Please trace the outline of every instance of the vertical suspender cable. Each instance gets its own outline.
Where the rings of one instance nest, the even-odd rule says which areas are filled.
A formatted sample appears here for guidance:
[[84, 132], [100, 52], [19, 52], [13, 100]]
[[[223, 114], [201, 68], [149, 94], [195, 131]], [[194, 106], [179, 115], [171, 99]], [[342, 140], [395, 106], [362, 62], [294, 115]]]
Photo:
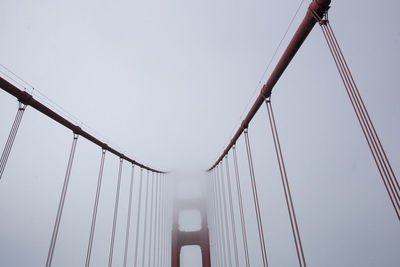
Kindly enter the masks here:
[[215, 266], [214, 261], [214, 243], [213, 228], [212, 223], [211, 202], [210, 187], [211, 177], [211, 173], [207, 171], [206, 186], [205, 192], [206, 194], [206, 213], [207, 223], [206, 227], [208, 228], [209, 232], [209, 244], [210, 260], [210, 264]]
[[126, 233], [125, 244], [124, 255], [124, 259], [123, 266], [126, 267], [127, 261], [127, 256], [129, 241], [130, 223], [131, 216], [132, 202], [133, 187], [134, 177], [134, 165], [132, 164], [131, 174], [130, 189], [129, 193], [128, 212], [127, 218]]
[[140, 170], [139, 190], [138, 201], [138, 205], [136, 223], [136, 227], [135, 246], [134, 263], [134, 267], [137, 267], [138, 249], [138, 244], [140, 235], [139, 235], [141, 212], [141, 207], [142, 189], [143, 171], [142, 167]]
[[212, 196], [211, 192], [212, 182], [212, 172], [208, 172], [207, 175], [208, 175], [207, 180], [207, 190], [206, 188], [207, 196], [207, 226], [209, 230], [209, 241], [210, 253], [211, 265], [217, 265], [215, 261], [215, 254], [216, 256], [215, 250], [216, 246], [214, 232], [213, 218], [212, 207]]
[[213, 170], [212, 184], [213, 196], [213, 203], [214, 217], [215, 237], [217, 244], [217, 258], [218, 266], [224, 266], [224, 261], [223, 263], [224, 256], [222, 248], [221, 237], [220, 238], [221, 233], [218, 216], [218, 208], [216, 190], [216, 178], [217, 170], [215, 167]]
[[160, 193], [159, 202], [159, 209], [158, 214], [159, 212], [158, 225], [159, 230], [158, 236], [159, 234], [158, 243], [157, 258], [156, 266], [161, 266], [162, 249], [163, 247], [162, 243], [163, 239], [163, 235], [162, 228], [163, 224], [162, 222], [163, 218], [162, 214], [163, 194], [164, 194], [162, 186], [163, 186], [163, 178], [161, 173], [159, 176], [160, 184], [159, 195]]
[[146, 236], [147, 229], [147, 213], [148, 207], [149, 189], [149, 179], [150, 181], [149, 170], [147, 173], [146, 194], [145, 207], [144, 227], [144, 231], [143, 233], [144, 235], [143, 239], [142, 256], [142, 262], [141, 266], [146, 266], [144, 265], [145, 261], [146, 241], [147, 235]]
[[164, 210], [163, 212], [164, 216], [163, 215], [164, 225], [163, 229], [164, 231], [164, 257], [163, 266], [167, 266], [170, 261], [169, 256], [170, 253], [169, 248], [171, 242], [169, 239], [171, 232], [169, 226], [168, 220], [171, 218], [167, 217], [168, 213], [168, 200], [167, 181], [164, 176], [164, 183], [163, 187], [164, 193], [164, 204], [163, 206]]
[[[397, 214], [399, 215], [400, 209], [400, 193], [399, 195], [400, 188], [399, 184], [379, 138], [368, 112], [363, 101], [342, 53], [338, 43], [331, 27], [327, 20], [325, 26], [326, 28], [326, 32], [330, 38], [334, 47], [335, 47], [341, 63], [348, 77], [347, 79], [351, 81], [351, 85], [350, 90], [358, 108], [361, 117], [367, 130], [367, 134], [366, 139], [368, 135], [378, 161], [376, 162], [378, 169], [380, 165], [382, 171], [381, 174], [383, 173], [389, 185], [390, 190], [395, 201], [397, 205]], [[399, 221], [400, 217], [398, 215]]]
[[220, 167], [221, 172], [220, 185], [220, 189], [222, 192], [221, 196], [223, 200], [222, 199], [223, 210], [225, 221], [225, 229], [227, 245], [228, 256], [228, 260], [229, 266], [233, 266], [232, 263], [231, 247], [229, 228], [228, 218], [227, 211], [226, 197], [225, 188], [224, 178], [223, 167], [223, 159], [221, 162], [221, 169]]
[[154, 203], [155, 191], [154, 186], [156, 185], [157, 188], [157, 180], [155, 180], [155, 177], [153, 172], [152, 179], [151, 200], [150, 211], [150, 230], [149, 245], [149, 249], [148, 262], [147, 266], [151, 267], [151, 256], [154, 252], [154, 249], [152, 249], [153, 233], [153, 221], [154, 207]]
[[162, 212], [163, 198], [163, 194], [164, 194], [162, 186], [163, 186], [163, 176], [161, 173], [159, 177], [160, 181], [160, 191], [159, 210], [159, 239], [158, 243], [159, 249], [157, 256], [157, 265], [155, 266], [161, 266], [162, 251], [163, 245], [162, 243], [163, 239], [163, 233], [162, 229], [163, 225], [163, 216]]
[[158, 265], [158, 261], [160, 254], [160, 250], [161, 230], [161, 184], [161, 174], [158, 174], [157, 177], [158, 181], [157, 198], [156, 211], [157, 216], [156, 223], [156, 232], [155, 243], [156, 253], [153, 258], [154, 266], [161, 266], [159, 265]]
[[165, 224], [165, 207], [166, 201], [165, 182], [164, 176], [163, 174], [161, 178], [162, 184], [162, 192], [161, 211], [161, 234], [162, 240], [161, 238], [160, 264], [157, 266], [164, 266], [165, 264], [165, 241], [166, 237]]
[[286, 171], [279, 139], [277, 128], [272, 107], [271, 103], [270, 98], [265, 101], [266, 103], [270, 125], [271, 129], [277, 158], [283, 187], [291, 225], [294, 240], [298, 259], [300, 267], [306, 267], [306, 263], [299, 231], [293, 203]]
[[243, 206], [241, 190], [239, 175], [238, 165], [237, 158], [236, 149], [236, 145], [234, 145], [233, 148], [233, 155], [235, 168], [235, 172], [237, 191], [238, 199], [241, 222], [242, 236], [243, 240], [243, 244], [245, 255], [246, 267], [250, 267], [249, 255], [248, 250], [247, 237], [245, 223], [244, 217]]
[[157, 258], [156, 262], [156, 266], [160, 266], [160, 262], [162, 247], [162, 210], [163, 192], [162, 188], [163, 182], [163, 175], [161, 174], [159, 174], [159, 184], [160, 182], [159, 191], [159, 195], [158, 214], [158, 242], [157, 240], [158, 245]]
[[51, 240], [47, 258], [46, 263], [46, 267], [50, 267], [52, 262], [54, 251], [55, 246], [58, 234], [59, 227], [63, 210], [65, 199], [69, 181], [71, 171], [77, 143], [78, 135], [74, 133], [73, 136], [73, 140], [66, 172], [64, 182], [60, 199], [58, 207], [58, 209], [54, 226]]
[[252, 187], [253, 194], [253, 198], [256, 214], [257, 223], [258, 227], [259, 237], [263, 263], [264, 267], [267, 267], [268, 265], [266, 249], [264, 237], [263, 228], [260, 211], [258, 197], [257, 189], [255, 179], [254, 169], [252, 160], [251, 151], [248, 134], [248, 130], [247, 127], [244, 131], [245, 140], [249, 166], [250, 175]]
[[336, 58], [334, 58], [340, 73], [348, 94], [352, 103], [366, 139], [379, 171], [397, 215], [400, 221], [399, 212], [400, 206], [399, 185], [391, 167], [387, 157], [379, 139], [365, 106], [360, 94], [351, 74], [332, 29], [327, 19], [320, 22], [323, 30], [324, 36], [327, 41], [331, 51]]
[[166, 181], [165, 185], [166, 195], [166, 207], [165, 211], [166, 221], [166, 228], [167, 232], [166, 239], [166, 264], [171, 262], [171, 234], [172, 228], [171, 230], [172, 219], [172, 215], [170, 198], [167, 181]]
[[100, 194], [102, 180], [104, 165], [106, 150], [102, 148], [102, 153], [99, 172], [97, 186], [93, 211], [92, 218], [90, 233], [88, 245], [86, 258], [85, 267], [89, 267], [90, 263], [91, 254], [93, 241], [94, 234], [96, 222], [98, 207], [99, 198]]
[[19, 105], [17, 113], [12, 126], [7, 140], [3, 151], [0, 160], [0, 180], [1, 180], [8, 158], [14, 142], [23, 114], [26, 108], [26, 105], [19, 102]]
[[231, 219], [232, 226], [233, 242], [235, 258], [236, 266], [239, 267], [238, 251], [237, 246], [236, 230], [235, 223], [234, 213], [232, 197], [232, 192], [230, 179], [229, 164], [228, 159], [228, 155], [226, 155], [225, 166], [226, 164], [226, 172], [228, 188], [228, 193], [230, 209]]
[[217, 171], [217, 167], [213, 169], [213, 189], [214, 195], [213, 193], [214, 207], [214, 215], [215, 213], [214, 219], [215, 223], [216, 237], [218, 248], [218, 259], [219, 265], [217, 266], [225, 266], [224, 259], [225, 259], [225, 255], [223, 252], [223, 247], [221, 235], [222, 235], [222, 231], [220, 227], [219, 212], [218, 208], [219, 206], [218, 202], [217, 189], [217, 177], [218, 169]]
[[213, 178], [213, 170], [212, 170], [208, 172], [209, 177], [208, 178], [208, 182], [207, 195], [208, 193], [207, 200], [208, 208], [207, 213], [207, 217], [209, 226], [208, 226], [210, 233], [210, 249], [213, 248], [210, 251], [211, 254], [210, 254], [212, 262], [211, 264], [213, 265], [217, 265], [216, 260], [216, 251], [215, 251], [217, 248], [214, 228], [215, 230], [214, 220], [213, 203], [213, 197], [212, 192], [213, 184], [212, 186]]
[[324, 36], [342, 80], [351, 103], [362, 130], [385, 187], [398, 219], [400, 220], [400, 187], [377, 133], [355, 82], [333, 31], [328, 19], [323, 19], [314, 12], [310, 10], [314, 17], [319, 23], [322, 29]]
[[158, 239], [159, 232], [158, 231], [159, 220], [159, 216], [158, 214], [159, 208], [158, 206], [160, 193], [159, 192], [159, 186], [160, 188], [159, 179], [159, 174], [156, 174], [156, 183], [155, 208], [155, 217], [154, 222], [155, 220], [154, 232], [155, 230], [154, 239], [154, 249], [152, 255], [153, 256], [152, 261], [154, 266], [157, 266], [156, 263], [157, 256], [159, 247], [157, 243]]
[[120, 189], [122, 172], [123, 160], [124, 159], [120, 158], [119, 168], [117, 186], [115, 202], [114, 213], [112, 229], [111, 241], [110, 245], [109, 260], [108, 266], [111, 267], [112, 265], [115, 236], [116, 227], [118, 211], [119, 199]]
[[216, 168], [216, 177], [215, 181], [216, 185], [216, 194], [218, 211], [217, 213], [219, 216], [219, 221], [221, 240], [222, 253], [223, 257], [222, 256], [223, 262], [223, 266], [230, 266], [226, 263], [228, 262], [226, 248], [226, 241], [223, 223], [222, 206], [221, 196], [220, 191], [218, 177], [219, 179], [219, 163]]

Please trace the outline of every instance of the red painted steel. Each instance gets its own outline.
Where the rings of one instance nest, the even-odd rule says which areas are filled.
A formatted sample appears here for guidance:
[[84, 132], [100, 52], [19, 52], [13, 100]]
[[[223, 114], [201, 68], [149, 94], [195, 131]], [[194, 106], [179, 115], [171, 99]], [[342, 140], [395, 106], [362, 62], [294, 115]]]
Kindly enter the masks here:
[[312, 11], [322, 17], [324, 13], [328, 10], [331, 0], [313, 0], [310, 5], [308, 10], [302, 22], [295, 33], [286, 49], [269, 78], [262, 88], [259, 95], [237, 131], [226, 148], [214, 164], [210, 167], [208, 171], [214, 168], [223, 158], [229, 151], [236, 142], [250, 122], [266, 98], [270, 96], [273, 88], [285, 70], [316, 23], [317, 22], [312, 13]]
[[[180, 200], [182, 201], [175, 200], [174, 208], [173, 221], [173, 226], [171, 238], [171, 267], [180, 267], [180, 253], [183, 246], [193, 245], [197, 245], [200, 247], [202, 255], [202, 267], [211, 267], [210, 254], [209, 231], [208, 227], [206, 207], [204, 205], [205, 202], [204, 199], [192, 199], [190, 200]], [[201, 215], [201, 229], [197, 231], [193, 231], [189, 232], [179, 230], [179, 214], [181, 210], [195, 209], [200, 211]]]
[[122, 159], [127, 161], [144, 169], [154, 172], [161, 173], [165, 173], [165, 172], [154, 169], [144, 165], [132, 159], [113, 148], [104, 143], [95, 137], [63, 117], [44, 105], [38, 101], [34, 99], [32, 95], [26, 92], [19, 89], [15, 86], [6, 80], [0, 77], [0, 88], [17, 98], [23, 104], [31, 106], [35, 109], [52, 119], [81, 136], [115, 155]]

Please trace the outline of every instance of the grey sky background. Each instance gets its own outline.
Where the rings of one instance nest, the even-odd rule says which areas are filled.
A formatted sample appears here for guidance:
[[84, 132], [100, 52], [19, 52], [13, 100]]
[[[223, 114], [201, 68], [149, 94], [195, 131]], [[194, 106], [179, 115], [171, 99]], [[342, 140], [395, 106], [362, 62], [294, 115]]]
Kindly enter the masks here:
[[[215, 161], [238, 126], [242, 113], [256, 88], [257, 93], [269, 75], [305, 13], [310, 1], [305, 1], [269, 70], [261, 77], [271, 57], [299, 4], [299, 0], [271, 1], [17, 1], [1, 0], [0, 5], [0, 63], [12, 70], [56, 103], [98, 132], [98, 136], [139, 161], [160, 169], [173, 171], [168, 178], [192, 178], [183, 189], [204, 187], [204, 171]], [[365, 141], [319, 27], [316, 26], [274, 89], [272, 100], [308, 266], [399, 266], [399, 252], [400, 227]], [[25, 113], [0, 186], [0, 267], [44, 266], [73, 135], [61, 126], [28, 107]], [[399, 118], [400, 114], [399, 97], [400, 28], [397, 19], [400, 6], [398, 1], [358, 1], [333, 1], [329, 17], [396, 175], [400, 173]], [[261, 107], [250, 126], [249, 131], [270, 266], [296, 266], [297, 261], [265, 107]], [[93, 203], [101, 153], [99, 148], [80, 137], [78, 144], [55, 253], [53, 266], [84, 266]], [[117, 158], [107, 153], [91, 266], [107, 266], [118, 165]], [[261, 262], [244, 143], [241, 137], [238, 143], [239, 167], [244, 200], [252, 266], [261, 266]], [[124, 236], [129, 185], [130, 165], [124, 163], [123, 175], [114, 260], [115, 267], [122, 265]], [[0, 145], [4, 146], [17, 109], [17, 100], [0, 90]], [[195, 248], [189, 248], [181, 257], [187, 259], [185, 266], [194, 266]], [[137, 208], [138, 170], [135, 169], [134, 214]], [[169, 185], [171, 192], [179, 191], [172, 181]], [[245, 263], [240, 249], [241, 265]], [[136, 235], [132, 233], [131, 246]], [[132, 262], [132, 249], [128, 263]]]

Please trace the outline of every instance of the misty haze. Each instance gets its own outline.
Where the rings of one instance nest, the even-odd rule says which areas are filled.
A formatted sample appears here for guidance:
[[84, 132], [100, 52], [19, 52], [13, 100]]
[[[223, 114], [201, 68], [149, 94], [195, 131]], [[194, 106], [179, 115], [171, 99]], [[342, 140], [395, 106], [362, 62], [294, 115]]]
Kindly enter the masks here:
[[397, 20], [400, 3], [394, 0], [374, 1], [297, 0], [211, 1], [156, 0], [144, 1], [97, 1], [3, 0], [0, 5], [0, 150], [0, 267], [69, 267], [73, 266], [116, 267], [267, 267], [354, 267], [359, 266], [400, 267], [400, 187], [397, 176], [400, 172], [400, 107], [399, 103], [400, 31]]

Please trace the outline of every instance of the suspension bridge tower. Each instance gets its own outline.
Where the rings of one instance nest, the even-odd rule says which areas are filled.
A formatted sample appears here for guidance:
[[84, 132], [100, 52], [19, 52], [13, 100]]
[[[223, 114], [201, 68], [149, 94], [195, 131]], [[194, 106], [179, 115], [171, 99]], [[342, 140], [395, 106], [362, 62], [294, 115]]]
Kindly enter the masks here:
[[[206, 203], [205, 199], [201, 198], [196, 199], [183, 200], [175, 199], [174, 204], [173, 222], [172, 226], [171, 249], [171, 267], [180, 267], [180, 255], [182, 247], [186, 246], [195, 245], [199, 246], [201, 251], [202, 257], [202, 267], [211, 267], [210, 258], [209, 233], [207, 221], [206, 208], [204, 203]], [[200, 212], [201, 218], [201, 226], [199, 230], [195, 231], [184, 231], [180, 230], [179, 223], [179, 217], [181, 212], [186, 210], [196, 210]]]

